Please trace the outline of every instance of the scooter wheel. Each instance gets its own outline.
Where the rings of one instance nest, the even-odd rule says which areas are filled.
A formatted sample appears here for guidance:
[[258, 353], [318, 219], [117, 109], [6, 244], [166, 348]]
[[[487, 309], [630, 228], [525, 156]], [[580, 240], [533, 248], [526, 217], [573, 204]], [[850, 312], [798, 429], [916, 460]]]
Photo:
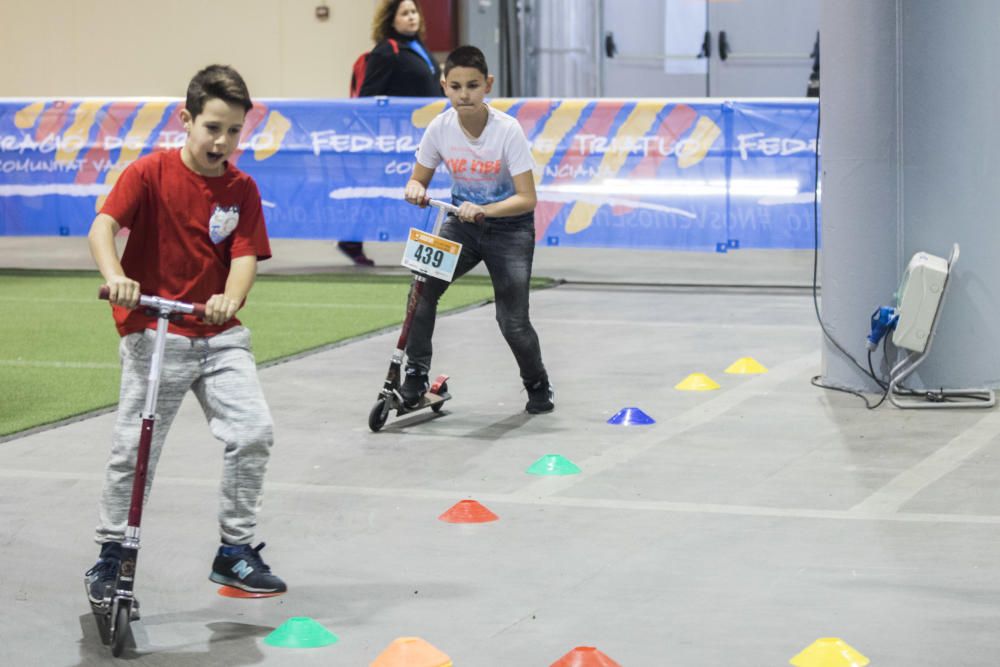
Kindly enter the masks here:
[[115, 627], [111, 639], [111, 651], [113, 656], [117, 657], [122, 654], [130, 632], [130, 609], [128, 604], [119, 606], [115, 621]]
[[[438, 413], [442, 410], [443, 406], [443, 401], [434, 404], [430, 407], [434, 413]], [[446, 394], [448, 390], [447, 383], [443, 383], [438, 390], [438, 395]]]
[[377, 432], [385, 425], [388, 415], [388, 411], [385, 397], [380, 397], [376, 402], [369, 414], [368, 423], [369, 427], [372, 432]]

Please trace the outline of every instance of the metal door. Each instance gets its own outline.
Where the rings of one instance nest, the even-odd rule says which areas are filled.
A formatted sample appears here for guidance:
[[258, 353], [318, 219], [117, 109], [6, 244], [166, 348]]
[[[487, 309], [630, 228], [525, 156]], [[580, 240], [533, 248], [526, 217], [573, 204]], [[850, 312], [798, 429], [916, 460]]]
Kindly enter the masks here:
[[813, 65], [812, 53], [818, 36], [820, 0], [605, 0], [603, 10], [604, 27], [602, 95], [610, 97], [804, 97]]
[[707, 25], [708, 0], [605, 0], [603, 9], [604, 37], [602, 46], [603, 64], [603, 95], [607, 97], [703, 97], [709, 95], [708, 80], [708, 57], [711, 53], [712, 45]]
[[709, 28], [715, 37], [715, 49], [709, 65], [709, 79], [711, 95], [717, 97], [804, 97], [814, 61], [812, 55], [819, 28], [820, 9], [818, 0], [738, 0], [726, 2], [710, 2], [708, 9]]

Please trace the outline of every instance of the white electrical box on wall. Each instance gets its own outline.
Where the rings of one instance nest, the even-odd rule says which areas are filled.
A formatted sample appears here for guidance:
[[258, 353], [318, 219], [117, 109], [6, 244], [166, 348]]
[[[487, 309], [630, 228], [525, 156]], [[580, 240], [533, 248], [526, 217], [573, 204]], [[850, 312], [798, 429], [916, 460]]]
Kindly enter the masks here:
[[894, 345], [916, 352], [923, 352], [928, 342], [948, 275], [949, 265], [946, 259], [921, 252], [913, 256], [904, 273], [897, 295], [897, 307], [899, 318], [892, 340]]
[[900, 408], [991, 408], [996, 405], [996, 392], [988, 388], [955, 388], [931, 390], [919, 390], [902, 384], [928, 356], [935, 332], [938, 315], [950, 282], [949, 278], [959, 257], [960, 246], [955, 242], [948, 260], [921, 252], [913, 256], [904, 273], [896, 298], [897, 323], [892, 340], [896, 347], [910, 351], [890, 369], [886, 395], [893, 404]]

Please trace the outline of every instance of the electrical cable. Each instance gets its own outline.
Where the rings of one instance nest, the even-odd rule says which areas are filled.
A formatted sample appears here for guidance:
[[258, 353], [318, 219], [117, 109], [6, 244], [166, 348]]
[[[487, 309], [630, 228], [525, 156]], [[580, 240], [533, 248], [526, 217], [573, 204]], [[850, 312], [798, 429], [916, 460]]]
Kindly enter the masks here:
[[[884, 382], [880, 380], [876, 377], [876, 373], [873, 367], [872, 354], [873, 350], [868, 350], [867, 357], [868, 363], [868, 367], [871, 375], [876, 381], [881, 389], [888, 390], [889, 384]], [[882, 347], [885, 349], [885, 346]]]
[[[811, 384], [819, 388], [847, 393], [861, 398], [869, 410], [877, 408], [887, 399], [891, 385], [879, 378], [873, 366], [872, 351], [868, 352], [868, 368], [864, 368], [830, 333], [823, 322], [818, 303], [818, 250], [819, 246], [818, 195], [820, 183], [819, 158], [821, 119], [821, 108], [817, 102], [816, 145], [814, 156], [814, 187], [813, 198], [814, 248], [812, 286], [813, 305], [817, 320], [826, 339], [843, 355], [882, 389], [882, 395], [876, 403], [870, 403], [867, 396], [862, 392], [822, 383], [820, 374], [811, 378]], [[928, 402], [954, 402], [949, 399], [963, 399], [988, 401], [992, 398], [984, 392], [946, 392], [942, 387], [938, 391], [928, 390], [920, 391], [900, 385], [895, 388], [894, 395], [913, 396], [923, 396]], [[881, 342], [883, 350], [883, 358], [886, 368], [891, 367], [888, 356], [888, 335]]]
[[888, 394], [888, 385], [878, 378], [872, 366], [871, 357], [869, 352], [869, 368], [866, 368], [837, 341], [828, 330], [821, 316], [818, 301], [818, 250], [819, 244], [818, 195], [820, 184], [819, 158], [821, 119], [821, 106], [817, 100], [816, 144], [814, 154], [814, 181], [813, 204], [814, 236], [814, 248], [812, 286], [813, 305], [817, 320], [826, 339], [845, 357], [849, 360], [863, 373], [877, 383], [880, 388], [884, 390], [880, 400], [873, 405], [862, 392], [824, 384], [820, 381], [821, 375], [814, 376], [810, 381], [812, 385], [824, 389], [838, 391], [857, 396], [864, 401], [867, 409], [874, 409], [880, 406], [885, 400]]

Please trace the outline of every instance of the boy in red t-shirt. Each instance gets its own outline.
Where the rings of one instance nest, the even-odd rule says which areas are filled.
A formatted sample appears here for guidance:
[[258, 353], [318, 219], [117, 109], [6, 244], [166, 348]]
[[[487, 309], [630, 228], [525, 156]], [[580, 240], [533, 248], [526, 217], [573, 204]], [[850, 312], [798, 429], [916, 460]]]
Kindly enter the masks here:
[[[251, 548], [264, 475], [273, 439], [272, 419], [257, 378], [249, 332], [235, 316], [255, 281], [257, 262], [271, 256], [259, 192], [254, 181], [226, 160], [238, 146], [246, 114], [253, 106], [245, 82], [233, 68], [213, 64], [197, 73], [188, 86], [185, 107], [180, 113], [188, 137], [182, 149], [156, 152], [135, 161], [121, 175], [88, 232], [91, 253], [110, 290], [109, 297], [121, 342], [122, 375], [120, 400], [99, 511], [96, 541], [102, 545], [99, 560], [86, 574], [89, 596], [96, 604], [110, 596], [120, 563], [131, 493], [156, 318], [135, 309], [141, 292], [175, 300], [206, 303], [204, 321], [185, 320], [170, 323], [157, 405], [158, 423], [151, 446], [146, 491], [147, 499], [164, 438], [187, 390], [195, 392], [214, 435], [225, 444], [219, 515], [221, 542], [210, 573], [211, 581], [257, 593], [282, 593], [287, 587], [259, 557], [263, 544]], [[120, 262], [114, 239], [121, 226], [130, 231]]]

